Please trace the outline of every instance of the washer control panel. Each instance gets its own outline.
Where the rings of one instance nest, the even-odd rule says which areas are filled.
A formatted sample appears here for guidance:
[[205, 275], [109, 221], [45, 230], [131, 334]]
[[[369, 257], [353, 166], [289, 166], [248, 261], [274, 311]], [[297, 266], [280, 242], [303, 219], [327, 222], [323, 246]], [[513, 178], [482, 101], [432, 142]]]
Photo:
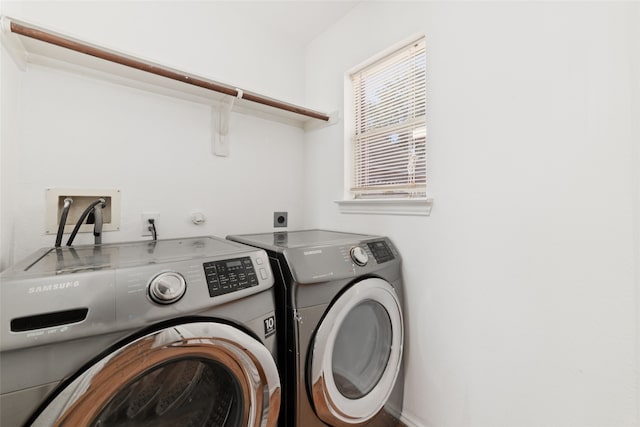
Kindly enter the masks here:
[[248, 288], [259, 285], [259, 282], [253, 264], [250, 257], [244, 257], [225, 260], [207, 262], [203, 264], [209, 295], [213, 297]]
[[[188, 238], [81, 246], [73, 248], [44, 248], [22, 262], [0, 273], [0, 351], [36, 346], [149, 326], [157, 322], [200, 313], [208, 313], [217, 306], [226, 314], [234, 309], [228, 303], [256, 296], [256, 302], [269, 300], [274, 280], [267, 254], [264, 250], [213, 237]], [[267, 304], [265, 312], [272, 310]]]

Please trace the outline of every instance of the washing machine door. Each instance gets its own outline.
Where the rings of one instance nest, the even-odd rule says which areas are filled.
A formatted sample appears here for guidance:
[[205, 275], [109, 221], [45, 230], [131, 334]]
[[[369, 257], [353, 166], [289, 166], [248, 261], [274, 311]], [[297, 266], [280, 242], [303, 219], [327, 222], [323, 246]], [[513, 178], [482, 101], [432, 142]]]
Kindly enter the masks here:
[[321, 420], [332, 426], [353, 426], [365, 423], [376, 415], [386, 403], [394, 387], [400, 368], [402, 358], [404, 330], [401, 306], [396, 292], [388, 282], [378, 278], [369, 278], [354, 284], [332, 303], [316, 332], [309, 363], [310, 373], [311, 397], [316, 413]]
[[129, 343], [96, 362], [55, 395], [54, 399], [47, 404], [32, 425], [36, 426], [103, 427], [152, 426], [156, 427], [195, 426], [238, 426], [263, 427], [276, 425], [280, 404], [280, 386], [277, 369], [272, 355], [263, 344], [239, 329], [230, 325], [212, 322], [199, 322], [176, 325], [158, 330]]

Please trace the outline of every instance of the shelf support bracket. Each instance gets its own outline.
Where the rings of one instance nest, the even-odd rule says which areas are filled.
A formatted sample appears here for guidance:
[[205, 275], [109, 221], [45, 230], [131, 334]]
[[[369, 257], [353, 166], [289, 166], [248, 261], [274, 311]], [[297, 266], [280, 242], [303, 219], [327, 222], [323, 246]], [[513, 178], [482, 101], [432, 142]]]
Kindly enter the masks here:
[[6, 48], [11, 57], [20, 70], [24, 72], [27, 69], [28, 55], [24, 47], [16, 35], [12, 33], [10, 28], [11, 22], [5, 15], [0, 18], [0, 38], [2, 43]]
[[[237, 93], [235, 97], [227, 97], [218, 111], [212, 106], [212, 125], [213, 151], [216, 156], [224, 157], [228, 157], [230, 153], [229, 130], [229, 125], [233, 106], [236, 99], [242, 99], [243, 91], [236, 88]], [[217, 133], [215, 128], [216, 122], [217, 121]], [[215, 119], [217, 115], [218, 120]]]

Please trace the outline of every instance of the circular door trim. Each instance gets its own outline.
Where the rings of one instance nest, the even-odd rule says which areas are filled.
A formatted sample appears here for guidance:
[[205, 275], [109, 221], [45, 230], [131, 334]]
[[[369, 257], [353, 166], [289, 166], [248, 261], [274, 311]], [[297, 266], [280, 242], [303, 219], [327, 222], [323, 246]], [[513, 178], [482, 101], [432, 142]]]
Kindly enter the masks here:
[[90, 425], [121, 387], [128, 384], [157, 367], [169, 362], [193, 358], [214, 361], [223, 365], [237, 378], [245, 404], [242, 426], [269, 427], [276, 425], [279, 411], [281, 394], [278, 371], [272, 355], [264, 345], [239, 329], [227, 324], [211, 322], [199, 322], [182, 324], [155, 331], [134, 341], [103, 358], [73, 381], [66, 392], [59, 395], [61, 401], [54, 401], [37, 417], [47, 419], [53, 417], [55, 421], [50, 424], [56, 427]]
[[[317, 415], [326, 423], [336, 426], [352, 426], [366, 423], [379, 412], [387, 401], [394, 387], [400, 368], [403, 350], [404, 330], [401, 304], [395, 291], [389, 283], [379, 278], [368, 278], [357, 283], [345, 291], [330, 307], [318, 328], [312, 345], [313, 349], [310, 362], [311, 396]], [[343, 321], [352, 308], [365, 301], [373, 301], [382, 305], [389, 316], [392, 330], [391, 350], [387, 364], [376, 385], [363, 397], [355, 399], [345, 397], [338, 390], [333, 375], [332, 358], [336, 337]]]

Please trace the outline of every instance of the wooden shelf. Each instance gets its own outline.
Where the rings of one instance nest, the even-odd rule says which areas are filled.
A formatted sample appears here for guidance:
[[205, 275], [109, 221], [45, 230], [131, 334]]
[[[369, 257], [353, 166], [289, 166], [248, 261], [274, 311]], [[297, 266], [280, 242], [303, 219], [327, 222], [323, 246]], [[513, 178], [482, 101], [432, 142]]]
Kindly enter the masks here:
[[303, 128], [313, 128], [335, 122], [328, 114], [285, 102], [231, 86], [200, 76], [182, 71], [83, 41], [8, 17], [2, 16], [1, 20], [3, 40], [9, 44], [8, 48], [21, 67], [26, 68], [26, 63], [34, 63], [83, 74], [120, 84], [209, 105], [218, 106], [231, 99], [233, 100], [233, 111], [253, 115]]

